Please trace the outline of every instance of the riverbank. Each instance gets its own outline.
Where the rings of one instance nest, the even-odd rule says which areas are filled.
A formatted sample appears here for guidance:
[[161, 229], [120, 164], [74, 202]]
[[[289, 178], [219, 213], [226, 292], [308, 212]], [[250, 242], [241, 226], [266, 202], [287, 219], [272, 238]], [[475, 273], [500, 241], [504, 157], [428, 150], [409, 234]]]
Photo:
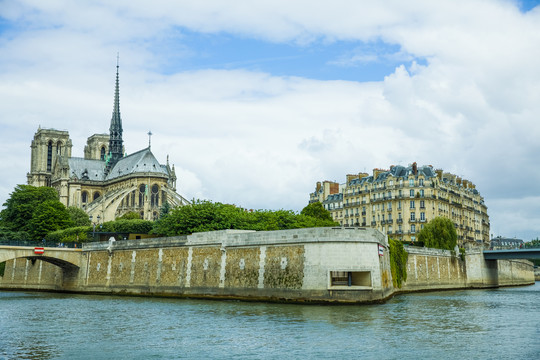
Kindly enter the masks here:
[[7, 260], [4, 276], [0, 280], [0, 288], [7, 289], [47, 290], [89, 293], [247, 300], [283, 302], [344, 303], [364, 303], [383, 302], [396, 293], [446, 289], [483, 288], [512, 285], [525, 285], [534, 283], [532, 263], [522, 260], [484, 260], [481, 252], [469, 252], [462, 260], [449, 251], [409, 247], [407, 268], [408, 278], [401, 288], [394, 288], [390, 266], [390, 260], [387, 237], [374, 229], [354, 228], [313, 228], [265, 232], [230, 230], [194, 234], [189, 236], [86, 244], [77, 259], [65, 264], [47, 262], [47, 249], [42, 256], [23, 257]]

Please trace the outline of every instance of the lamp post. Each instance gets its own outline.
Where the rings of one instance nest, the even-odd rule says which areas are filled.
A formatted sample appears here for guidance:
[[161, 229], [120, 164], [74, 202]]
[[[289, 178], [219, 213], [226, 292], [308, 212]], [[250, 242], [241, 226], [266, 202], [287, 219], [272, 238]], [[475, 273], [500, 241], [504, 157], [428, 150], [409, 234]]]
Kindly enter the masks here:
[[93, 226], [93, 232], [92, 237], [94, 241], [95, 235], [95, 228], [96, 224], [94, 223], [93, 222], [93, 216], [91, 215], [90, 214], [89, 219], [90, 221]]

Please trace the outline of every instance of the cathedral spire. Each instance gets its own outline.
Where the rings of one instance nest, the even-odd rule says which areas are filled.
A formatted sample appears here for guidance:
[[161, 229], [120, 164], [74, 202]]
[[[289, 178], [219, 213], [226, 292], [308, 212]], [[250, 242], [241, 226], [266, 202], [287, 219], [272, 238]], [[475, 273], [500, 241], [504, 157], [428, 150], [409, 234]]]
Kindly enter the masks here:
[[122, 124], [120, 113], [119, 88], [119, 57], [117, 54], [116, 78], [114, 104], [110, 127], [109, 154], [109, 159], [107, 163], [107, 172], [115, 165], [118, 160], [122, 158], [123, 155]]

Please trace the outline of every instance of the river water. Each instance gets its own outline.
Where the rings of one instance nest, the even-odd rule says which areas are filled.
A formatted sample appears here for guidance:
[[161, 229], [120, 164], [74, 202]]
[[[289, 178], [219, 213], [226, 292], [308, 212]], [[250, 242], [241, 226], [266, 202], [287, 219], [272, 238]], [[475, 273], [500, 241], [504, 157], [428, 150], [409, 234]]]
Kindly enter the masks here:
[[400, 295], [381, 305], [327, 306], [152, 298], [98, 296], [50, 293], [0, 292], [0, 359], [286, 359], [540, 359], [540, 282], [532, 286], [483, 290], [449, 291]]

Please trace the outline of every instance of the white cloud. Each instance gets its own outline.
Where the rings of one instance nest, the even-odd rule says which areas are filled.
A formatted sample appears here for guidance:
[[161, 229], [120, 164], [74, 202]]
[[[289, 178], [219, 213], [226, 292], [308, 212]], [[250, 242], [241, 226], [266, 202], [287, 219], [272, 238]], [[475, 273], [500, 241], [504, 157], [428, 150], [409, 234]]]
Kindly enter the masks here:
[[[540, 103], [537, 98], [540, 91], [540, 6], [524, 15], [509, 1], [398, 1], [382, 2], [346, 1], [323, 2], [303, 1], [227, 1], [130, 1], [112, 2], [19, 1], [3, 4], [0, 14], [11, 26], [2, 30], [0, 41], [0, 151], [6, 155], [0, 197], [2, 203], [16, 184], [25, 182], [30, 160], [29, 144], [38, 125], [69, 130], [74, 144], [74, 154], [81, 157], [87, 135], [107, 131], [111, 113], [114, 81], [114, 55], [121, 51], [121, 106], [127, 152], [133, 152], [147, 145], [147, 130], [154, 132], [152, 149], [162, 163], [168, 154], [178, 170], [178, 191], [189, 198], [208, 198], [254, 208], [302, 208], [317, 180], [344, 180], [345, 174], [408, 163], [431, 164], [470, 179], [486, 198], [493, 227], [500, 234], [530, 236], [539, 229], [540, 209], [532, 205], [537, 200], [540, 172], [535, 165], [540, 154]], [[202, 70], [161, 75], [160, 67], [198, 52], [185, 44], [185, 29], [196, 32], [227, 32], [243, 37], [310, 46], [343, 40], [350, 41], [384, 42], [400, 50], [393, 54], [348, 52], [337, 60], [347, 65], [390, 57], [404, 63], [380, 82], [325, 81], [243, 70]], [[426, 58], [426, 64], [409, 63], [414, 58]], [[165, 44], [175, 44], [173, 53]]]

